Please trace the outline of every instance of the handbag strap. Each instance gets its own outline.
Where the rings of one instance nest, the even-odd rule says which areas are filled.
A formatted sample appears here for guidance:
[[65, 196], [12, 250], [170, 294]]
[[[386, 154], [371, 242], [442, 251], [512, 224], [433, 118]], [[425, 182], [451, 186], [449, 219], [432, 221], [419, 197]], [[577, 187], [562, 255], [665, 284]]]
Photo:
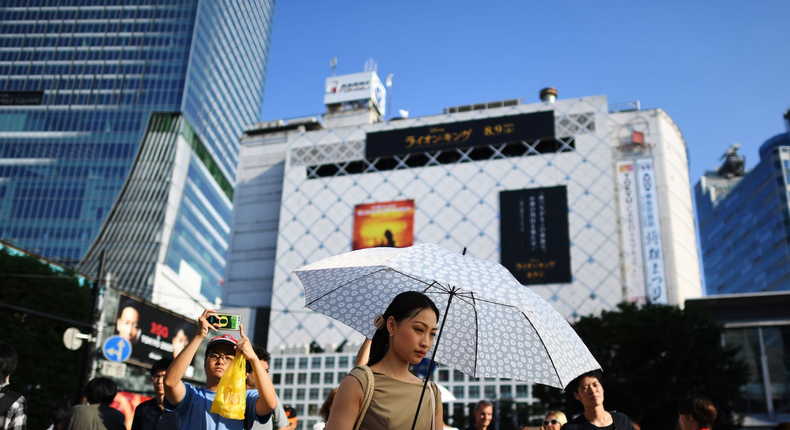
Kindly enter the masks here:
[[369, 367], [365, 365], [358, 366], [358, 368], [362, 370], [366, 377], [366, 383], [363, 387], [363, 399], [357, 419], [355, 423], [354, 430], [359, 430], [365, 415], [370, 405], [372, 398], [375, 384], [374, 381], [374, 376]]
[[435, 430], [435, 425], [436, 425], [435, 421], [436, 403], [435, 395], [434, 390], [434, 384], [430, 382], [431, 408], [431, 430]]

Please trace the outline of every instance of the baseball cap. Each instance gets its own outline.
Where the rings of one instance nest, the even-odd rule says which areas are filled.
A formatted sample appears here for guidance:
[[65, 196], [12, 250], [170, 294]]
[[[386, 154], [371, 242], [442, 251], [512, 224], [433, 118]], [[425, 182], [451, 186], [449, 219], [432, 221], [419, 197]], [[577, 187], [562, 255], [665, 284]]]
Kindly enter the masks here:
[[290, 424], [296, 423], [298, 420], [297, 414], [295, 409], [288, 405], [284, 405], [283, 408]]
[[205, 351], [206, 357], [210, 350], [214, 347], [221, 344], [225, 344], [234, 347], [236, 346], [237, 340], [227, 333], [226, 335], [215, 337], [210, 340], [206, 348], [206, 353]]

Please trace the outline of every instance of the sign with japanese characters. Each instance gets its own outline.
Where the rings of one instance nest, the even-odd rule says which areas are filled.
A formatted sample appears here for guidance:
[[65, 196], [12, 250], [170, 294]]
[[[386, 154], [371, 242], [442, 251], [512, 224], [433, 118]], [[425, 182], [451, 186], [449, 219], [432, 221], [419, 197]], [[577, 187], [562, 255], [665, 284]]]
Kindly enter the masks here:
[[374, 71], [363, 72], [339, 76], [333, 76], [326, 79], [324, 102], [327, 105], [350, 102], [370, 100], [378, 111], [380, 115], [384, 116], [386, 109], [386, 89], [377, 75]]
[[532, 113], [440, 124], [368, 133], [366, 144], [366, 157], [371, 158], [480, 146], [522, 141], [531, 142], [538, 140], [555, 140], [554, 115], [553, 110]]
[[650, 302], [668, 304], [666, 277], [664, 267], [664, 261], [657, 190], [656, 189], [654, 160], [650, 157], [636, 160], [636, 173], [642, 225], [645, 266], [645, 276], [647, 284], [647, 298]]
[[42, 105], [45, 91], [0, 91], [0, 106], [38, 105]]
[[518, 281], [525, 285], [560, 283], [572, 282], [570, 255], [570, 242], [568, 216], [567, 186], [556, 187], [538, 188], [500, 192], [500, 222], [501, 264], [507, 268]]
[[621, 225], [624, 268], [624, 281], [627, 301], [641, 303], [646, 302], [646, 289], [643, 254], [641, 220], [637, 187], [637, 178], [634, 160], [616, 162], [619, 213]]

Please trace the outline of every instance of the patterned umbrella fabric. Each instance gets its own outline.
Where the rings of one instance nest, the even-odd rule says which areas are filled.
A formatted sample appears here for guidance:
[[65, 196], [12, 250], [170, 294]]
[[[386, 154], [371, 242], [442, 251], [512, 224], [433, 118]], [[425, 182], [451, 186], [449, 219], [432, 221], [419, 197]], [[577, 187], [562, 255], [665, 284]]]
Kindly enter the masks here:
[[294, 271], [305, 287], [305, 306], [342, 322], [372, 339], [375, 329], [372, 322], [376, 315], [382, 313], [397, 294], [406, 291], [423, 291], [435, 302], [446, 322], [434, 348], [436, 361], [474, 377], [496, 377], [527, 381], [562, 388], [577, 376], [600, 367], [585, 345], [565, 319], [542, 298], [520, 283], [500, 264], [454, 253], [434, 244], [423, 244], [405, 248], [373, 248], [354, 251], [325, 259]]

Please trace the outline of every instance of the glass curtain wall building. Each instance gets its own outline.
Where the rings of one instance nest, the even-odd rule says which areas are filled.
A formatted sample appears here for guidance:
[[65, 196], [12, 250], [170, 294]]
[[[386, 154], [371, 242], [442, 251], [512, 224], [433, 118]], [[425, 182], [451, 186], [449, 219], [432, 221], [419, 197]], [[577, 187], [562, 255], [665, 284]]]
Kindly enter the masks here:
[[782, 133], [768, 140], [760, 148], [760, 162], [747, 174], [733, 175], [720, 168], [718, 172], [708, 172], [695, 186], [700, 242], [707, 294], [726, 294], [752, 292], [790, 290], [790, 133]]
[[[192, 163], [187, 163], [191, 185], [184, 194], [166, 201], [177, 210], [171, 224], [179, 226], [172, 243], [154, 239], [163, 260], [178, 268], [184, 260], [201, 275], [204, 291], [220, 289], [227, 242], [195, 244], [194, 236], [204, 236], [192, 221], [191, 202], [212, 206], [218, 193], [228, 201], [216, 206], [225, 224], [213, 227], [219, 231], [227, 230], [242, 125], [256, 121], [261, 115], [273, 6], [273, 0], [218, 1], [198, 0], [11, 0], [0, 3], [0, 237], [59, 262], [92, 271], [103, 245], [96, 238], [114, 222], [109, 217], [127, 179], [138, 166], [133, 165], [154, 112], [178, 113], [183, 116], [182, 136], [194, 135], [201, 144], [190, 146]], [[109, 268], [121, 286], [152, 277], [134, 265], [113, 269], [112, 263], [122, 264], [124, 255], [107, 255]], [[163, 209], [147, 206], [149, 212]], [[128, 287], [139, 290], [140, 283]]]

